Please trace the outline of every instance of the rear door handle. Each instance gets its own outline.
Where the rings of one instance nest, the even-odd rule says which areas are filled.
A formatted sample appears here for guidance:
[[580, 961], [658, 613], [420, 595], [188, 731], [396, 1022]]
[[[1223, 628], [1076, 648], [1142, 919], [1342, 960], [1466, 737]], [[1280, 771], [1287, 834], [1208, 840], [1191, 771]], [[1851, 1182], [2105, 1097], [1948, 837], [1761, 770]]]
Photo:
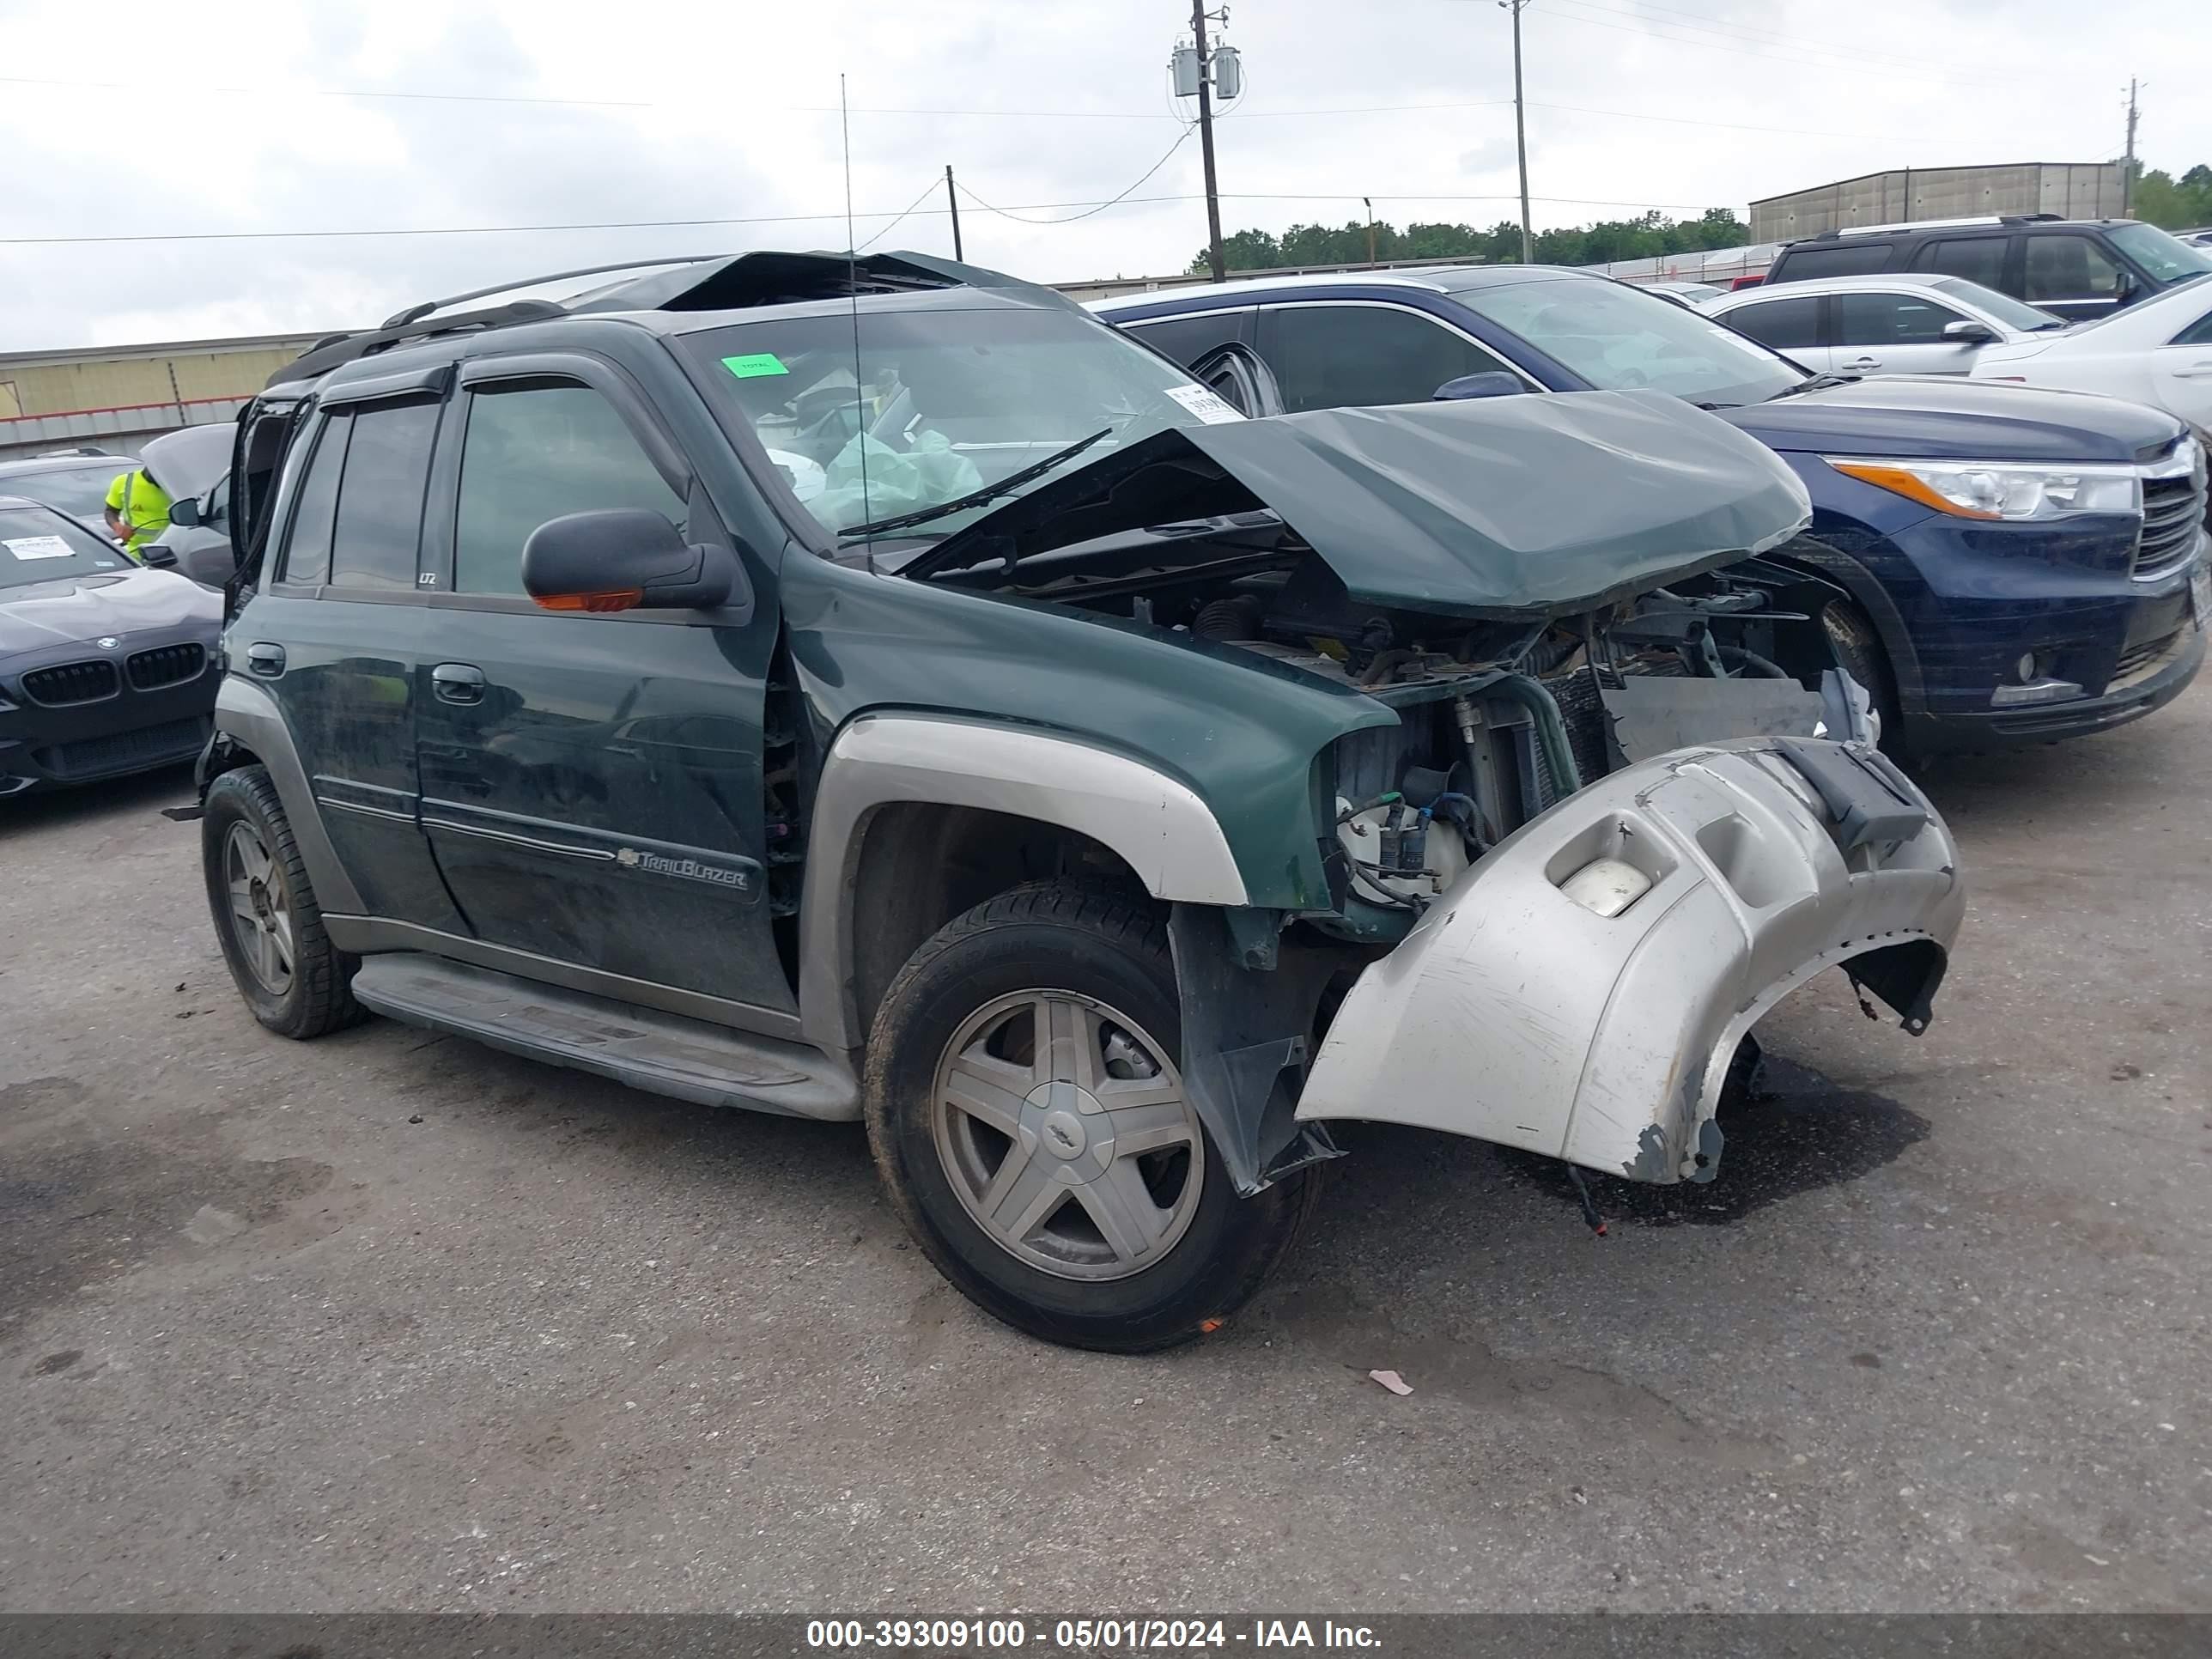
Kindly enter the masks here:
[[1848, 367], [1861, 369], [1878, 368], [1881, 366], [1880, 360], [1869, 356], [1863, 356], [1851, 361]]
[[443, 663], [434, 666], [432, 672], [434, 696], [449, 703], [469, 705], [482, 702], [486, 682], [482, 671], [474, 665], [457, 663]]
[[2204, 378], [2212, 377], [2212, 361], [2201, 361], [2187, 366], [2177, 368], [2171, 371], [2177, 378]]
[[275, 678], [282, 675], [286, 666], [286, 651], [281, 645], [266, 642], [252, 642], [247, 647], [246, 658], [248, 672], [258, 677]]

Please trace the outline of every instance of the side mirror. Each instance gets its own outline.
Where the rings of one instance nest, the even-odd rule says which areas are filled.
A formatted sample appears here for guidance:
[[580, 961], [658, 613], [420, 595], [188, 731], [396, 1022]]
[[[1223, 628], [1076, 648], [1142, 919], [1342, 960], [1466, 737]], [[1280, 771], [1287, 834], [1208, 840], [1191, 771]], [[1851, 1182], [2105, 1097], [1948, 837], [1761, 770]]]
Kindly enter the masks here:
[[203, 516], [200, 501], [192, 497], [183, 497], [172, 501], [168, 515], [171, 526], [180, 528], [193, 528], [201, 526], [205, 521]]
[[521, 556], [523, 588], [539, 606], [549, 611], [605, 612], [638, 609], [688, 609], [750, 603], [750, 588], [736, 556], [720, 546], [690, 544], [664, 515], [648, 509], [621, 508], [571, 514], [540, 525], [527, 538]]
[[1945, 340], [1958, 344], [1976, 344], [1995, 343], [2000, 337], [1996, 331], [1988, 325], [1978, 320], [1961, 319], [1944, 325], [1942, 332]]
[[160, 569], [174, 568], [178, 563], [177, 555], [171, 550], [158, 544], [150, 544], [140, 550], [139, 562], [144, 568]]
[[202, 586], [220, 588], [228, 583], [235, 573], [237, 562], [234, 550], [228, 541], [210, 543], [186, 550], [175, 562], [180, 573]]
[[1521, 394], [1525, 389], [1518, 376], [1504, 371], [1484, 371], [1457, 377], [1439, 386], [1432, 395], [1432, 400], [1458, 400]]

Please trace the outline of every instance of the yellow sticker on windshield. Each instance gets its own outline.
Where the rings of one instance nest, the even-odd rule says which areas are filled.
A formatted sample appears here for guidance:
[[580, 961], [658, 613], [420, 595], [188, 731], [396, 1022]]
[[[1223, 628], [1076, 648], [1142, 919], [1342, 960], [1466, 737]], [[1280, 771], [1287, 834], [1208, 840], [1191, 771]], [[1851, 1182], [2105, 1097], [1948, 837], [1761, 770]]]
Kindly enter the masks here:
[[726, 357], [722, 361], [726, 368], [737, 378], [749, 378], [784, 375], [789, 372], [786, 365], [775, 355], [767, 353], [754, 354]]

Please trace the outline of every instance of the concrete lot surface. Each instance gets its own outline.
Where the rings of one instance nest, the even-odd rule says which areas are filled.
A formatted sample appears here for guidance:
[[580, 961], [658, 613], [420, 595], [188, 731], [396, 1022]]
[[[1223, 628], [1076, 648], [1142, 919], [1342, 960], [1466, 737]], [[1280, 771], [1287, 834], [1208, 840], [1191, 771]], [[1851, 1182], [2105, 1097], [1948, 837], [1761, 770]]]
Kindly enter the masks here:
[[[2212, 685], [2142, 724], [2072, 746], [1947, 764], [1931, 781], [1967, 857], [1972, 908], [1936, 1024], [1921, 1042], [1865, 1021], [1840, 978], [1820, 981], [1765, 1026], [1773, 1092], [1736, 1115], [1717, 1183], [1660, 1192], [1599, 1182], [1613, 1236], [1592, 1238], [1554, 1169], [1414, 1132], [1352, 1131], [1316, 1231], [1253, 1310], [1203, 1346], [1139, 1361], [1058, 1352], [988, 1323], [938, 1279], [878, 1202], [860, 1132], [677, 1105], [381, 1021], [306, 1046], [270, 1037], [245, 1015], [216, 951], [198, 881], [196, 830], [156, 815], [190, 793], [176, 775], [0, 809], [0, 1607], [15, 1609], [776, 1609], [815, 1612], [1781, 1608], [2212, 1609]], [[1404, 1374], [1404, 1399], [1366, 1380], [1375, 1366]]]

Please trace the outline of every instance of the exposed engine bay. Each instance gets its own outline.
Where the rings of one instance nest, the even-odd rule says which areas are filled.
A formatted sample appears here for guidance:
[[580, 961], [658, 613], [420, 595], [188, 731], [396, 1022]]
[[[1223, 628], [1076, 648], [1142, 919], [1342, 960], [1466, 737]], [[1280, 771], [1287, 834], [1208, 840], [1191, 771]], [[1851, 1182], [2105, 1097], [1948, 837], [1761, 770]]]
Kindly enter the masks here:
[[1345, 894], [1364, 905], [1413, 915], [1515, 830], [1599, 776], [1684, 743], [1761, 735], [1828, 735], [1823, 678], [1837, 666], [1821, 617], [1838, 592], [1820, 579], [1764, 559], [1748, 559], [1580, 614], [1482, 621], [1356, 602], [1332, 569], [1271, 514], [1257, 513], [1095, 541], [1025, 561], [1012, 582], [1004, 571], [951, 573], [939, 580], [1097, 611], [1248, 653], [1287, 672], [1328, 678], [1396, 708], [1401, 725], [1358, 732], [1335, 744], [1333, 811]]

